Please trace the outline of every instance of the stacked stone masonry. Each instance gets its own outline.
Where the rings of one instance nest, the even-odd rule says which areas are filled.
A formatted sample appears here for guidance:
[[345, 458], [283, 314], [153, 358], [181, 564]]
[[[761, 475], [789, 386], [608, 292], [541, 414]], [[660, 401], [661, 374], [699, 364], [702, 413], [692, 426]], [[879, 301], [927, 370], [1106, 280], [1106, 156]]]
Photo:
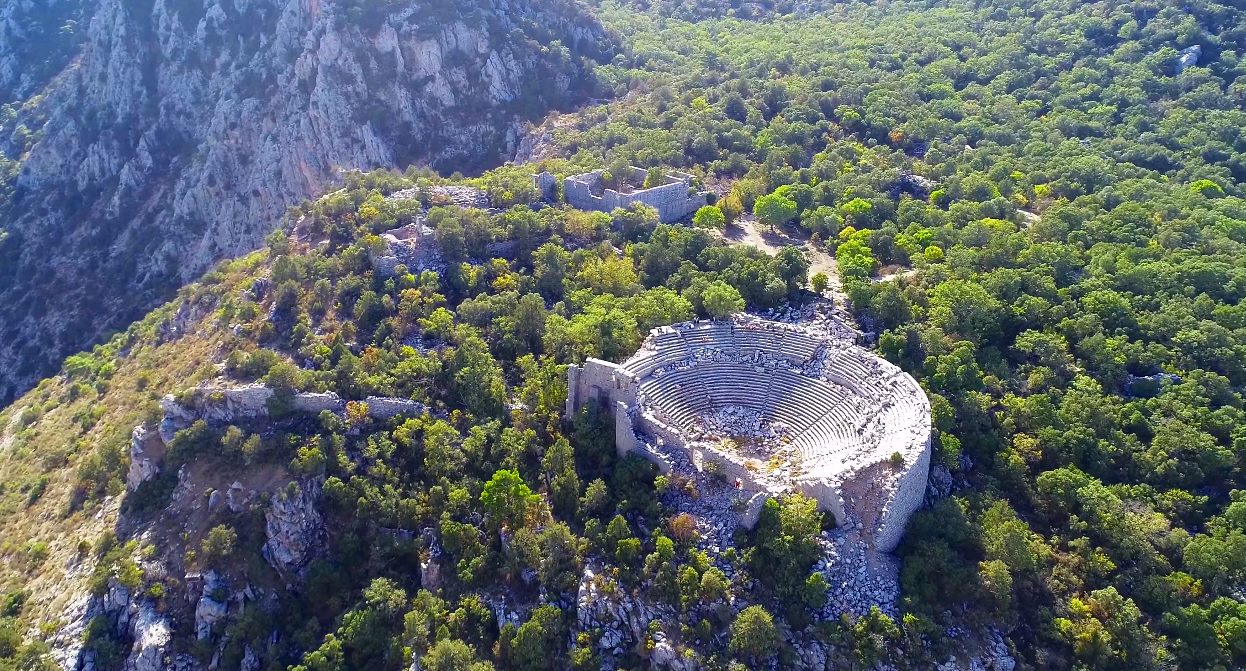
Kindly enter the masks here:
[[[671, 223], [688, 217], [707, 204], [707, 193], [694, 189], [693, 176], [686, 173], [671, 171], [665, 173], [665, 183], [654, 187], [627, 192], [604, 188], [602, 184], [602, 169], [593, 172], [567, 177], [564, 181], [564, 196], [567, 203], [576, 209], [607, 212], [639, 203], [656, 209], [661, 223]], [[533, 176], [535, 187], [545, 201], [556, 200], [556, 178], [548, 173], [541, 173]], [[647, 174], [646, 170], [632, 166], [631, 183], [643, 183]]]
[[[263, 421], [270, 418], [269, 403], [275, 392], [261, 383], [232, 387], [200, 387], [193, 390], [183, 399], [167, 394], [161, 401], [162, 417], [157, 429], [153, 431], [141, 425], [134, 428], [130, 448], [131, 465], [127, 477], [128, 490], [133, 491], [159, 473], [164, 454], [177, 432], [190, 426], [198, 419], [219, 426], [235, 422]], [[413, 400], [401, 398], [369, 396], [363, 400], [370, 418], [383, 421], [398, 417], [417, 417], [433, 411], [423, 404]], [[318, 393], [294, 393], [289, 400], [289, 410], [306, 415], [316, 415], [327, 411], [343, 417], [348, 403], [334, 392]]]
[[655, 329], [635, 355], [621, 365], [594, 359], [569, 371], [568, 413], [592, 402], [614, 412], [618, 453], [637, 452], [670, 471], [670, 449], [681, 450], [698, 470], [709, 470], [735, 483], [747, 505], [739, 518], [746, 527], [755, 522], [759, 499], [796, 491], [813, 498], [841, 524], [862, 524], [862, 535], [875, 551], [890, 552], [899, 542], [909, 517], [923, 502], [930, 461], [930, 404], [916, 380], [891, 364], [830, 331], [742, 316], [727, 321], [686, 323]]

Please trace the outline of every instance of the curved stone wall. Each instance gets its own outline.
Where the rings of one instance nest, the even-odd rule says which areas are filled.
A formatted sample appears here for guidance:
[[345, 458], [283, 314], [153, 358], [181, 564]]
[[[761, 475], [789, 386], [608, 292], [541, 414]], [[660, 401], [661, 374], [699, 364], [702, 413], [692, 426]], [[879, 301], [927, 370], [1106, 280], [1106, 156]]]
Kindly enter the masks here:
[[[816, 499], [840, 524], [859, 525], [863, 537], [879, 551], [892, 551], [900, 539], [908, 519], [923, 500], [930, 460], [930, 403], [914, 378], [855, 344], [809, 326], [772, 322], [746, 316], [718, 322], [693, 322], [655, 329], [635, 355], [620, 365], [593, 359], [569, 372], [569, 413], [588, 402], [607, 402], [616, 419], [616, 446], [621, 454], [639, 449], [647, 458], [659, 460], [662, 449], [682, 449], [699, 470], [709, 467], [747, 493], [779, 494], [794, 490]], [[742, 515], [741, 523], [755, 521], [755, 510]]]

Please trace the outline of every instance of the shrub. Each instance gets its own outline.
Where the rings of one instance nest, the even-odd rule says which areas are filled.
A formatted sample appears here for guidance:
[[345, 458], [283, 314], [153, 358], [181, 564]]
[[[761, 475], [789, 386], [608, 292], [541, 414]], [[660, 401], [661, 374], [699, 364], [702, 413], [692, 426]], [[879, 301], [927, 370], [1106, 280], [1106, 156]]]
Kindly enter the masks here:
[[763, 606], [753, 605], [742, 610], [731, 626], [730, 649], [733, 655], [750, 660], [763, 660], [769, 658], [777, 649], [779, 641], [779, 634], [772, 615]]
[[238, 537], [236, 532], [233, 528], [226, 525], [218, 525], [210, 530], [200, 544], [200, 555], [205, 565], [214, 566], [219, 564], [230, 557], [234, 552]]

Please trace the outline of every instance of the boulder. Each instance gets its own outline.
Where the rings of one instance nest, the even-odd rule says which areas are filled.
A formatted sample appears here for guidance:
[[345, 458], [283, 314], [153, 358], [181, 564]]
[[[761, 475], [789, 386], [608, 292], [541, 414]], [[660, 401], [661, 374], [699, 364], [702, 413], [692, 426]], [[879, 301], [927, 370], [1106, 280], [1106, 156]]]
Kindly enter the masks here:
[[931, 468], [927, 485], [926, 500], [927, 504], [933, 504], [950, 495], [953, 488], [953, 479], [951, 474], [947, 467], [941, 464], [935, 464]]
[[694, 671], [700, 668], [694, 658], [686, 657], [673, 647], [669, 641], [664, 640], [656, 643], [650, 654], [650, 661], [654, 669], [665, 669], [669, 671]]
[[240, 482], [236, 481], [228, 488], [226, 495], [226, 504], [230, 511], [236, 513], [242, 512], [245, 501], [244, 490], [243, 486]]
[[197, 640], [205, 640], [211, 637], [214, 625], [226, 616], [228, 611], [228, 604], [217, 601], [205, 594], [200, 599], [196, 607], [195, 616], [195, 631]]
[[1186, 48], [1181, 51], [1177, 67], [1177, 73], [1180, 74], [1190, 67], [1197, 65], [1202, 55], [1202, 49], [1201, 45], [1193, 45]]

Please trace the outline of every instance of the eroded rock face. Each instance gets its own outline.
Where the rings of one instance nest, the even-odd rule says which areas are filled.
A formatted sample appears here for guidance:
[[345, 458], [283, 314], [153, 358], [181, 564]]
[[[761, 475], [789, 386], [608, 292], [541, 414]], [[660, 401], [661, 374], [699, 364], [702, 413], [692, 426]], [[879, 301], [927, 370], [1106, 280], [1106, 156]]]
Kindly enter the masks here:
[[221, 620], [225, 618], [228, 612], [228, 600], [218, 601], [215, 597], [217, 593], [224, 590], [225, 583], [216, 572], [210, 572], [204, 576], [203, 590], [195, 610], [195, 635], [198, 640], [206, 640], [212, 636], [214, 626]]
[[326, 536], [323, 519], [315, 507], [322, 491], [322, 479], [314, 479], [291, 484], [273, 497], [266, 515], [266, 532], [267, 540], [263, 548], [263, 556], [276, 570], [287, 573], [296, 572], [307, 564], [324, 545]]
[[[132, 592], [113, 578], [105, 593], [90, 605], [81, 620], [82, 625], [96, 617], [103, 617], [111, 626], [116, 637], [133, 641], [121, 667], [122, 671], [163, 671], [168, 668], [172, 636], [170, 624], [165, 614], [159, 611], [154, 603]], [[63, 667], [91, 671], [98, 668], [94, 649], [82, 648], [80, 638], [76, 644], [62, 648], [55, 640], [54, 656]], [[74, 624], [73, 629], [77, 630], [79, 626]]]
[[127, 475], [127, 487], [129, 491], [134, 491], [143, 483], [154, 477], [158, 474], [164, 450], [164, 444], [159, 440], [159, 436], [154, 434], [142, 426], [137, 426], [133, 429], [130, 451], [131, 462]]
[[68, 23], [81, 21], [93, 4], [86, 0], [14, 0], [0, 5], [0, 104], [27, 98], [44, 87], [50, 78], [68, 63], [78, 45], [78, 39], [72, 32], [63, 29]]
[[[522, 120], [581, 99], [592, 81], [587, 64], [610, 49], [602, 27], [570, 0], [474, 0], [398, 3], [359, 18], [333, 0], [156, 1], [147, 5], [117, 0], [14, 0], [0, 9], [0, 46], [0, 94], [23, 98], [40, 92], [42, 102], [18, 120], [43, 133], [27, 154], [14, 138], [0, 138], [8, 156], [24, 156], [12, 203], [17, 216], [0, 251], [10, 262], [0, 265], [0, 329], [10, 335], [0, 345], [0, 404], [48, 372], [69, 352], [87, 349], [100, 335], [139, 317], [218, 260], [254, 249], [291, 204], [326, 191], [346, 168], [404, 167], [417, 161], [464, 172], [498, 162], [516, 147]], [[27, 16], [45, 9], [82, 19], [54, 68], [65, 68], [59, 77], [36, 73], [21, 53], [40, 33]], [[45, 30], [54, 36], [65, 20]]]
[[149, 602], [144, 601], [137, 607], [132, 626], [133, 645], [123, 667], [123, 671], [163, 671], [168, 668], [167, 660], [172, 634], [168, 620]]

